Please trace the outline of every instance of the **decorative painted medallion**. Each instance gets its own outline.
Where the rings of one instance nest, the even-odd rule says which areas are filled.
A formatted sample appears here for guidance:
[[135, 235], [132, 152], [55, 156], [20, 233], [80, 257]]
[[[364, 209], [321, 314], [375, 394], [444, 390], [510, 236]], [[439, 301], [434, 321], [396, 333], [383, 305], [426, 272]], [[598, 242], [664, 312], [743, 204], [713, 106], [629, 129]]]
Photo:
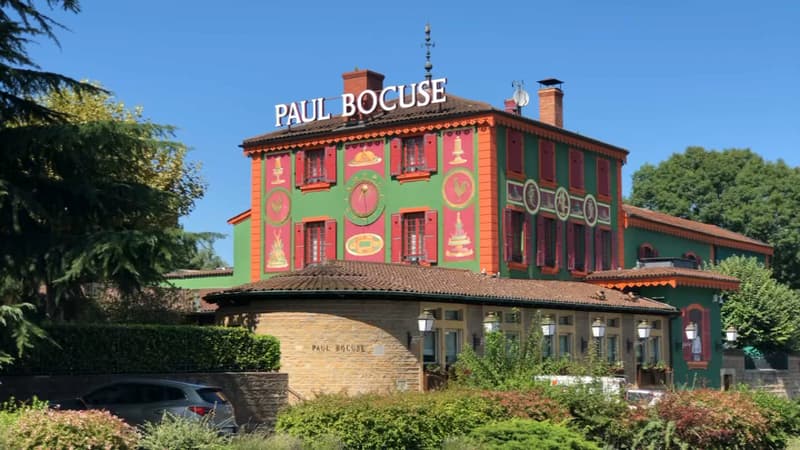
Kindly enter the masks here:
[[587, 194], [584, 201], [583, 206], [583, 212], [585, 220], [588, 226], [593, 227], [596, 225], [598, 217], [598, 210], [597, 203], [595, 197], [591, 194]]
[[354, 224], [361, 225], [367, 225], [375, 221], [382, 214], [384, 207], [384, 195], [382, 191], [382, 183], [383, 179], [376, 173], [370, 170], [363, 170], [351, 178], [346, 184], [347, 199], [346, 197], [347, 206], [345, 210], [345, 214]]
[[541, 192], [537, 183], [533, 180], [529, 179], [525, 183], [523, 190], [524, 200], [524, 205], [528, 213], [533, 215], [537, 213], [541, 205]]
[[598, 207], [598, 221], [602, 223], [606, 223], [607, 224], [611, 222], [611, 209], [609, 205], [599, 204]]
[[471, 172], [465, 169], [458, 168], [450, 171], [446, 176], [443, 182], [442, 188], [443, 198], [447, 206], [453, 209], [458, 210], [463, 209], [471, 203], [473, 199], [475, 188], [474, 178]]
[[570, 212], [570, 197], [568, 191], [563, 187], [559, 187], [555, 193], [555, 210], [557, 215], [560, 220], [565, 221], [569, 218]]
[[384, 243], [383, 239], [380, 235], [373, 233], [359, 233], [348, 238], [345, 244], [345, 248], [348, 254], [355, 256], [368, 256], [375, 255], [383, 249]]
[[461, 215], [461, 211], [457, 211], [455, 225], [453, 233], [449, 237], [447, 243], [447, 247], [445, 251], [445, 255], [450, 258], [457, 259], [472, 256], [474, 252], [472, 246], [471, 239], [465, 230]]
[[284, 188], [273, 188], [267, 195], [264, 205], [266, 222], [272, 225], [278, 226], [284, 224], [288, 218], [291, 208], [291, 199], [288, 190]]

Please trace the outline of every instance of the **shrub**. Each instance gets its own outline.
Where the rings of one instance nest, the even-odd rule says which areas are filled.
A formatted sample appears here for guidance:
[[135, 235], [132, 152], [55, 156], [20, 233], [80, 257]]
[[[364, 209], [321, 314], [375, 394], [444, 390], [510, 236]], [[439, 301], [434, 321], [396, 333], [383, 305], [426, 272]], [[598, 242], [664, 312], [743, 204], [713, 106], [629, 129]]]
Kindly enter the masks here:
[[569, 410], [564, 406], [553, 399], [543, 395], [541, 389], [521, 391], [485, 391], [481, 395], [491, 400], [499, 405], [504, 411], [506, 416], [543, 421], [548, 420], [557, 423], [565, 421], [571, 418]]
[[339, 395], [327, 395], [290, 407], [279, 414], [276, 429], [311, 441], [321, 434], [327, 432], [339, 437], [347, 448], [403, 449], [408, 448], [439, 448], [446, 436], [467, 434], [474, 427], [505, 417], [506, 413], [498, 404], [476, 392], [450, 390], [432, 393], [399, 393], [385, 396], [369, 395], [350, 397]]
[[742, 388], [741, 391], [757, 404], [761, 411], [769, 420], [770, 425], [779, 430], [791, 436], [796, 436], [800, 435], [800, 403], [773, 394], [762, 390], [753, 390]]
[[44, 327], [47, 333], [57, 345], [44, 343], [34, 348], [12, 366], [4, 369], [5, 373], [22, 375], [37, 374], [140, 373], [266, 370], [275, 370], [279, 369], [280, 345], [276, 338], [269, 336], [257, 336], [243, 328], [157, 325], [88, 325], [60, 324]]
[[523, 419], [511, 419], [511, 420], [485, 425], [474, 429], [469, 435], [484, 445], [488, 449], [537, 449], [548, 450], [552, 449], [599, 450], [598, 446], [578, 433], [563, 426], [549, 423]]
[[223, 437], [205, 421], [192, 420], [174, 415], [165, 415], [161, 423], [145, 423], [142, 437], [139, 444], [141, 450], [182, 450], [186, 449], [219, 450], [226, 448], [227, 439]]
[[35, 396], [30, 402], [21, 402], [12, 397], [0, 404], [0, 449], [10, 448], [9, 440], [12, 433], [12, 430], [21, 415], [32, 410], [43, 410], [47, 408], [47, 402], [38, 400]]
[[543, 387], [543, 394], [567, 408], [573, 418], [570, 422], [570, 426], [593, 439], [604, 441], [614, 440], [619, 428], [616, 424], [628, 413], [628, 406], [620, 396], [613, 396], [604, 392], [599, 382], [594, 383]]
[[23, 413], [14, 425], [12, 432], [8, 438], [8, 444], [10, 448], [19, 449], [60, 449], [77, 448], [89, 450], [110, 448], [122, 450], [137, 448], [137, 435], [134, 428], [126, 424], [116, 417], [105, 411], [92, 410], [88, 411], [72, 411], [30, 410]]
[[754, 401], [748, 396], [739, 392], [726, 392], [704, 389], [668, 392], [655, 407], [658, 418], [665, 422], [674, 422], [675, 432], [679, 439], [693, 448], [714, 449], [763, 449], [773, 447], [768, 438], [769, 427], [766, 419]]

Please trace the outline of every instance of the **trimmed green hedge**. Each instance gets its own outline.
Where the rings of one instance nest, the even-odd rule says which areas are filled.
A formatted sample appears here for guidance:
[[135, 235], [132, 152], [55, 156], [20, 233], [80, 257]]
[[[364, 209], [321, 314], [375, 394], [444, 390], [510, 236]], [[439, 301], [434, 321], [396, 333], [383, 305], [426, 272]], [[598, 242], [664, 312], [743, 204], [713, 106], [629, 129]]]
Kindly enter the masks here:
[[61, 324], [43, 327], [53, 342], [41, 342], [28, 352], [20, 359], [0, 372], [9, 375], [47, 374], [52, 375], [110, 373], [212, 372], [217, 371], [276, 371], [280, 365], [280, 344], [274, 336], [256, 335], [243, 328], [171, 325], [91, 325]]

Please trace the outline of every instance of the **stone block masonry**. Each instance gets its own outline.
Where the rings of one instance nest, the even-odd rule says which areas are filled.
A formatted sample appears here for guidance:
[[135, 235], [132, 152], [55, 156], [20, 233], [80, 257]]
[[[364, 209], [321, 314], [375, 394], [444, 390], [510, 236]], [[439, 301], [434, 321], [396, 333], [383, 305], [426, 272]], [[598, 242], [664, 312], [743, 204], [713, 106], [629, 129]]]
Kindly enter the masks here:
[[210, 385], [220, 387], [234, 406], [238, 424], [249, 428], [261, 425], [271, 429], [276, 422], [278, 411], [287, 404], [288, 388], [288, 375], [283, 373], [244, 372], [240, 373], [221, 372], [215, 373], [149, 374], [144, 375], [128, 374], [102, 375], [26, 376], [0, 377], [0, 403], [12, 397], [22, 400], [29, 399], [35, 396], [41, 399], [52, 400], [75, 398], [100, 385], [132, 377], [168, 379]]

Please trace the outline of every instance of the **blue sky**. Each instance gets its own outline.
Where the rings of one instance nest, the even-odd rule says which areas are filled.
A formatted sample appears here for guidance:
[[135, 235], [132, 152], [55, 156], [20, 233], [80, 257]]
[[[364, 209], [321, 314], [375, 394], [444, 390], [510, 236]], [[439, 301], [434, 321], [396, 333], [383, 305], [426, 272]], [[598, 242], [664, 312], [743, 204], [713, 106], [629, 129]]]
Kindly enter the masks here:
[[[583, 2], [425, 2], [278, 2], [140, 1], [130, 2], [83, 0], [80, 14], [52, 14], [71, 31], [58, 31], [61, 48], [43, 39], [30, 52], [43, 69], [101, 82], [126, 104], [143, 106], [146, 118], [179, 127], [178, 138], [193, 149], [189, 157], [203, 163], [203, 174], [209, 185], [207, 193], [183, 224], [189, 231], [217, 231], [233, 235], [225, 220], [249, 208], [249, 165], [238, 146], [245, 138], [274, 130], [274, 104], [341, 94], [341, 74], [359, 67], [386, 74], [385, 85], [417, 82], [424, 77], [424, 24], [432, 23], [434, 77], [448, 77], [447, 92], [500, 106], [512, 93], [511, 80], [524, 80], [533, 102], [522, 113], [537, 119], [536, 80], [552, 77], [564, 80], [564, 128], [628, 149], [630, 154], [623, 173], [626, 194], [634, 171], [644, 163], [656, 163], [692, 144], [712, 148], [748, 147], [770, 160], [781, 158], [793, 166], [800, 166], [800, 2], [686, 1], [660, 2], [623, 1]], [[216, 244], [217, 253], [232, 264], [233, 245], [231, 237]]]

